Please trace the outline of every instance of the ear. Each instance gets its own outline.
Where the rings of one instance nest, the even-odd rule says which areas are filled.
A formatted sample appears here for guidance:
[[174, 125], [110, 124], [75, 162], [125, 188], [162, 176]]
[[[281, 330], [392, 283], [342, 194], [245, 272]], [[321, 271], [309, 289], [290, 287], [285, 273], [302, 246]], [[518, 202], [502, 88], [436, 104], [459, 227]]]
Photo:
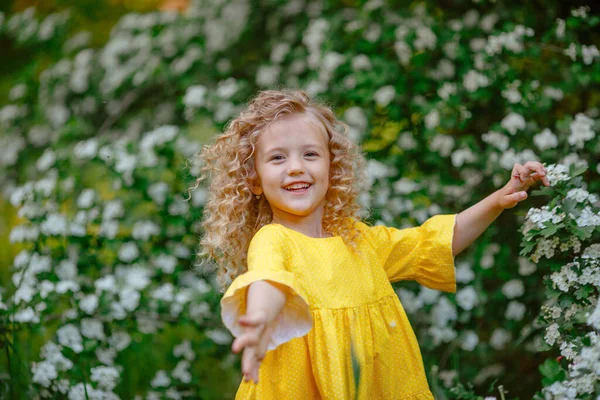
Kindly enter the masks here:
[[252, 186], [251, 189], [252, 193], [256, 195], [261, 195], [263, 192], [262, 188], [259, 186]]
[[249, 182], [249, 186], [252, 193], [256, 195], [261, 195], [263, 192], [262, 188], [259, 181], [258, 180], [254, 180]]

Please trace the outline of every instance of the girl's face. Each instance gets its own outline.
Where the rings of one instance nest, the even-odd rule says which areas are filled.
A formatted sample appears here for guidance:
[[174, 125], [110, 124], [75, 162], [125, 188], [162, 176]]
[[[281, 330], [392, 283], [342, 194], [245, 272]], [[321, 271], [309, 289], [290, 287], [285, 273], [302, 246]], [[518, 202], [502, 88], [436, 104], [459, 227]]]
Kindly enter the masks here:
[[274, 222], [286, 221], [296, 223], [307, 218], [322, 220], [325, 199], [329, 186], [330, 157], [327, 133], [321, 123], [309, 115], [289, 115], [275, 122], [265, 131], [260, 134], [256, 145], [255, 166], [259, 182], [252, 189], [255, 194], [264, 194], [272, 210]]

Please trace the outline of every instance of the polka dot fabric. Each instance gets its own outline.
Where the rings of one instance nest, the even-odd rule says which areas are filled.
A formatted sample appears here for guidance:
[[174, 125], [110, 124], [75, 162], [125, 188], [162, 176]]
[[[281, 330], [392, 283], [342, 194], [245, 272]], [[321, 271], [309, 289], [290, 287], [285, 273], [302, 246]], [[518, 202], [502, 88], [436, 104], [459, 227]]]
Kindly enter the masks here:
[[[454, 292], [456, 287], [452, 246], [455, 215], [439, 215], [431, 218], [419, 227], [400, 230], [381, 226], [371, 227], [356, 221], [360, 233], [356, 251], [345, 245], [341, 237], [312, 238], [277, 224], [266, 225], [253, 237], [248, 254], [248, 272], [238, 277], [228, 289], [221, 302], [223, 322], [236, 337], [242, 331], [236, 319], [245, 312], [247, 290], [252, 281], [265, 280], [276, 285], [286, 293], [286, 303], [279, 317], [265, 358], [259, 372], [259, 383], [242, 382], [235, 399], [290, 399], [362, 399], [429, 400], [434, 399], [428, 386], [418, 343], [403, 308], [390, 283], [402, 280], [415, 280], [430, 288]], [[355, 382], [353, 359], [358, 366], [359, 380]]]

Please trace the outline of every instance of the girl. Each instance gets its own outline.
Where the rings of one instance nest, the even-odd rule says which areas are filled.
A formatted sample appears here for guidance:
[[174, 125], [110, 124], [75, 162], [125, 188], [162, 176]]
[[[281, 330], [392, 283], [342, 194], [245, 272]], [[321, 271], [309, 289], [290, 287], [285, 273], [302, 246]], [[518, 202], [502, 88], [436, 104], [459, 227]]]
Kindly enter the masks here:
[[[527, 197], [526, 190], [537, 180], [549, 185], [543, 166], [537, 162], [514, 165], [511, 179], [504, 187], [460, 214], [434, 216], [419, 227], [401, 230], [381, 226], [369, 227], [357, 219], [358, 184], [362, 181], [363, 158], [357, 146], [346, 137], [347, 126], [337, 121], [331, 109], [315, 103], [302, 91], [262, 91], [210, 146], [205, 146], [201, 153], [205, 175], [212, 178], [203, 223], [202, 254], [216, 259], [218, 278], [226, 292], [221, 301], [223, 322], [236, 338], [232, 347], [234, 352], [242, 352], [243, 379], [236, 399], [395, 399], [434, 399], [429, 389], [417, 340], [391, 283], [400, 280], [415, 280], [431, 289], [455, 292], [454, 258], [480, 235], [505, 208], [511, 208]], [[360, 379], [355, 383], [353, 361], [359, 368]]]

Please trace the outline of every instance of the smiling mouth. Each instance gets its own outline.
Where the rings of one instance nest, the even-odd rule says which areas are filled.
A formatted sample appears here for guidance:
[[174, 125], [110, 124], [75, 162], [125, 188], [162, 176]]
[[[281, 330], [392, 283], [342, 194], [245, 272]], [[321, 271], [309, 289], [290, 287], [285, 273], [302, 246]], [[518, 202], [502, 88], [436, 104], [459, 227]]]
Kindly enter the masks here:
[[313, 184], [304, 183], [300, 183], [302, 184], [293, 184], [283, 188], [288, 191], [297, 193], [301, 193], [307, 190]]

